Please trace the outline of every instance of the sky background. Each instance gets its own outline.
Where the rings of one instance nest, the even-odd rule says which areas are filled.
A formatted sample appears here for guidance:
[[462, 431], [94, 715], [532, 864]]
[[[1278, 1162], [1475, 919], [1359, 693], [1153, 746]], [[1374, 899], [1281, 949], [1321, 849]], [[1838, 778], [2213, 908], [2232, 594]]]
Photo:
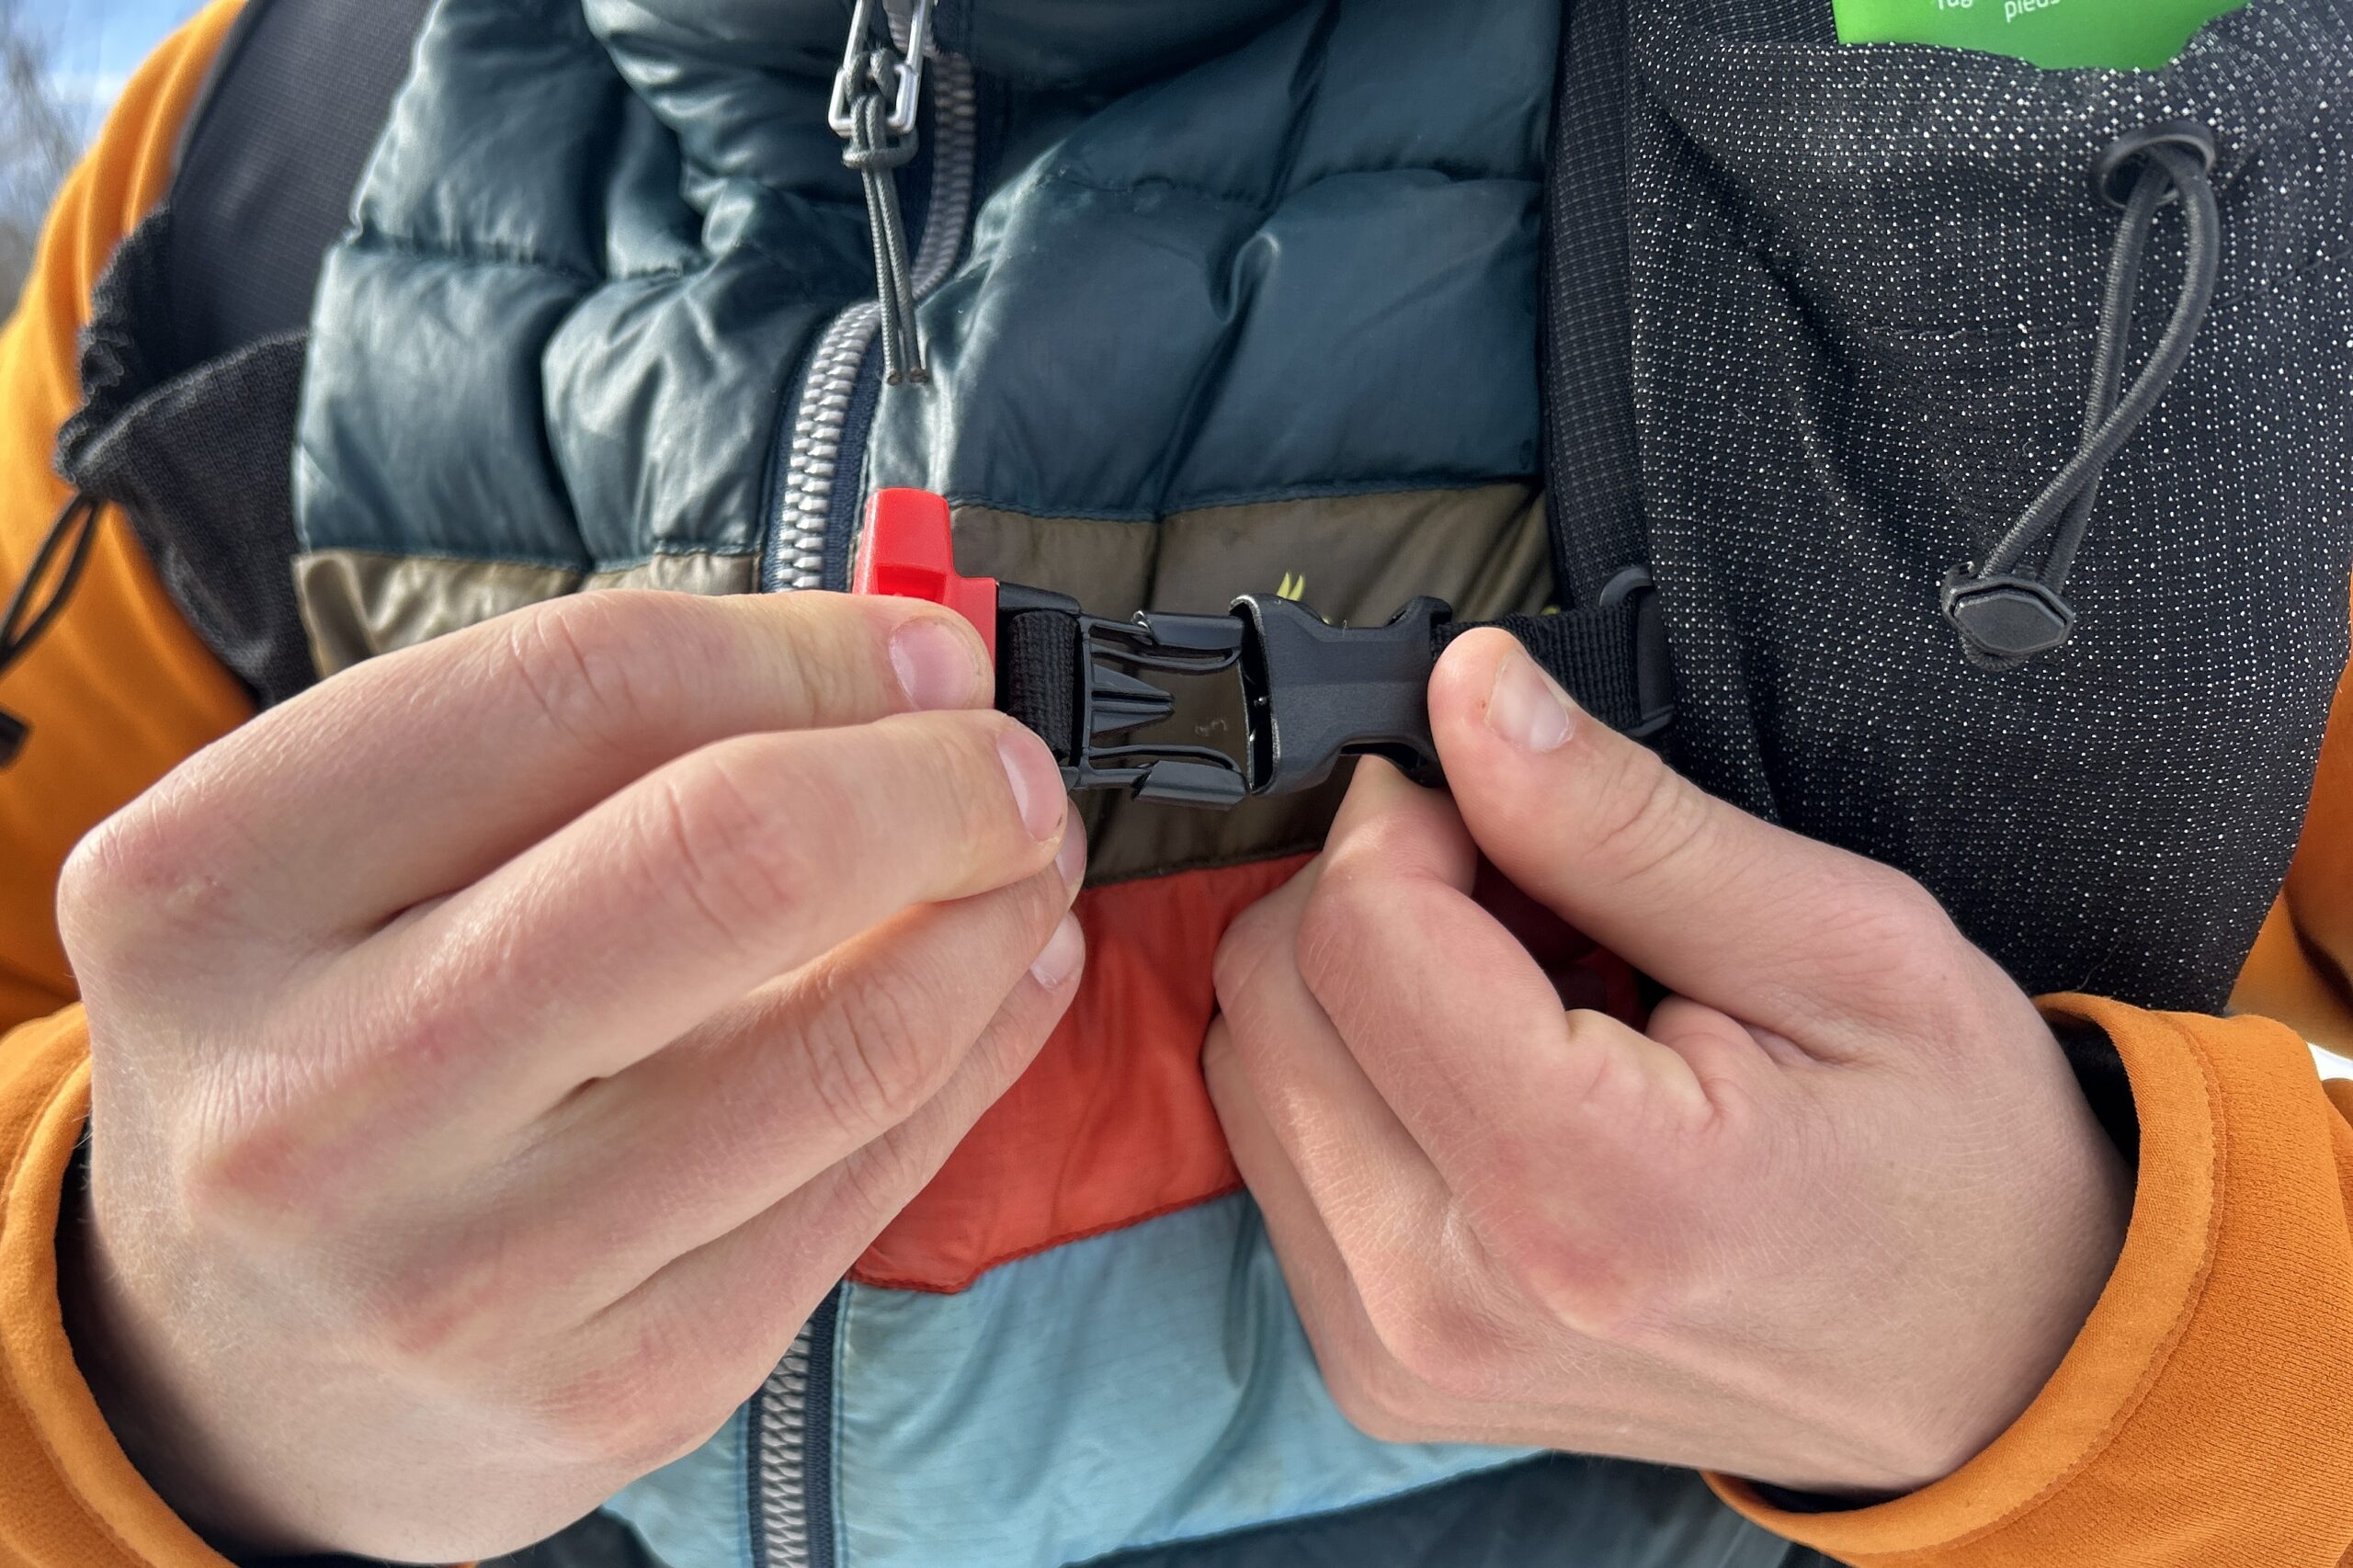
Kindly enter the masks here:
[[123, 81], [163, 37], [200, 7], [201, 0], [21, 0], [27, 18], [54, 45], [53, 72], [62, 98], [85, 110], [94, 131], [96, 119], [119, 91]]

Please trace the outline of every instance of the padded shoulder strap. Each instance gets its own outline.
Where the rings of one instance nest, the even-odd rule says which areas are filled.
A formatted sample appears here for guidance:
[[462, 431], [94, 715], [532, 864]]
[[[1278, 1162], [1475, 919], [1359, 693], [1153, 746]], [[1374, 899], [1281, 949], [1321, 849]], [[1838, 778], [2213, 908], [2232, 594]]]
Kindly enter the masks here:
[[170, 203], [175, 214], [169, 290], [179, 369], [192, 368], [241, 347], [305, 327], [324, 254], [347, 223], [353, 192], [408, 66], [432, 0], [250, 0], [216, 61], [212, 79], [184, 135]]
[[[119, 505], [188, 624], [263, 704], [284, 700], [316, 678], [290, 579], [295, 543], [290, 473], [308, 316], [326, 251], [346, 225], [353, 191], [401, 83], [430, 0], [248, 0], [183, 131], [170, 193], [118, 250], [98, 284], [82, 344], [83, 406], [59, 433], [58, 469], [87, 499]], [[80, 508], [62, 519], [56, 540], [81, 516], [80, 541], [40, 613], [19, 617], [36, 585], [28, 578], [0, 628], [0, 664], [17, 654], [63, 607], [96, 515]]]

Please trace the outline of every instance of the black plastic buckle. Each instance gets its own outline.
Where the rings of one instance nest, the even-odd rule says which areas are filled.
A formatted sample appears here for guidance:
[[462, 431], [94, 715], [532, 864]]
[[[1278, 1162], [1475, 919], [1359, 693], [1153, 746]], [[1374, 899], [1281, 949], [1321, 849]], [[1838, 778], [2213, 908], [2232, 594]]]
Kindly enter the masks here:
[[[1378, 754], [1419, 776], [1434, 776], [1437, 761], [1427, 710], [1427, 687], [1435, 661], [1434, 629], [1452, 613], [1441, 600], [1417, 597], [1381, 628], [1335, 628], [1295, 601], [1258, 594], [1238, 597], [1224, 616], [1141, 611], [1127, 621], [1086, 615], [1068, 597], [1001, 584], [999, 615], [1048, 608], [1074, 615], [1078, 676], [1073, 749], [1063, 772], [1071, 790], [1119, 789], [1144, 801], [1226, 810], [1251, 797], [1295, 794], [1324, 781], [1343, 756]], [[1246, 733], [1239, 759], [1211, 746], [1132, 740], [1134, 733], [1173, 716], [1176, 698], [1149, 676], [1211, 676], [1237, 671]]]
[[1332, 627], [1309, 608], [1288, 599], [1250, 594], [1235, 600], [1231, 613], [1246, 626], [1242, 659], [1249, 722], [1248, 766], [1250, 794], [1280, 795], [1303, 791], [1324, 782], [1342, 757], [1377, 755], [1418, 778], [1435, 778], [1439, 767], [1427, 710], [1427, 689], [1436, 660], [1436, 628], [1453, 616], [1447, 603], [1430, 597], [1415, 597], [1381, 628]]
[[1243, 626], [1233, 618], [1141, 611], [1128, 622], [1081, 614], [1077, 619], [1079, 696], [1074, 730], [1076, 762], [1064, 768], [1065, 782], [1072, 790], [1124, 789], [1138, 800], [1221, 809], [1235, 806], [1250, 792], [1244, 771], [1233, 758], [1213, 747], [1178, 743], [1137, 743], [1124, 737], [1173, 715], [1176, 699], [1143, 676], [1144, 672], [1200, 677], [1237, 667], [1243, 656]]

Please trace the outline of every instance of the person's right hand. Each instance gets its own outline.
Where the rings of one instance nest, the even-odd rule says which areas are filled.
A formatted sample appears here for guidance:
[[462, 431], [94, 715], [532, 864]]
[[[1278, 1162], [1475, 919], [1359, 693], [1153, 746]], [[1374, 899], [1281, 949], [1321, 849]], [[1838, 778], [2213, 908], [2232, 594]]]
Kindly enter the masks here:
[[825, 1292], [1029, 1060], [1070, 1000], [1084, 955], [1070, 908], [1085, 854], [1052, 759], [1034, 735], [994, 712], [980, 641], [955, 617], [914, 602], [815, 595], [734, 599], [608, 592], [542, 606], [363, 665], [265, 715], [199, 755], [92, 835], [68, 864], [59, 907], [93, 1034], [92, 1221], [63, 1239], [77, 1357], [131, 1459], [192, 1525], [241, 1550], [341, 1551], [445, 1562], [527, 1545], [701, 1441], [758, 1388]]

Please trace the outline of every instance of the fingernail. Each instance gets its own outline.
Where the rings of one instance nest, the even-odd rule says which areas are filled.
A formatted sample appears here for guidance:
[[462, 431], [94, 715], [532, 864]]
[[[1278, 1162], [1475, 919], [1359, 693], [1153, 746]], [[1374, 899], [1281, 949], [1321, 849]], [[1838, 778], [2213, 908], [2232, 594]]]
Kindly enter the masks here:
[[911, 704], [920, 711], [968, 707], [977, 700], [981, 675], [968, 639], [937, 617], [927, 616], [904, 623], [892, 634], [889, 644], [890, 660]]
[[1513, 745], [1532, 753], [1547, 753], [1558, 748], [1568, 738], [1575, 709], [1564, 691], [1522, 651], [1515, 651], [1499, 664], [1487, 701], [1484, 714], [1488, 728]]
[[1086, 863], [1087, 843], [1084, 825], [1074, 814], [1067, 822], [1063, 843], [1056, 855], [1055, 865], [1066, 887], [1074, 892], [1084, 878]]
[[1046, 945], [1030, 966], [1030, 973], [1041, 987], [1052, 991], [1067, 982], [1079, 967], [1084, 954], [1084, 940], [1075, 915], [1065, 914]]
[[1026, 827], [1040, 842], [1052, 838], [1061, 829], [1068, 803], [1059, 768], [1041, 741], [1025, 727], [1008, 727], [999, 740], [998, 750], [1009, 781], [1016, 806]]

